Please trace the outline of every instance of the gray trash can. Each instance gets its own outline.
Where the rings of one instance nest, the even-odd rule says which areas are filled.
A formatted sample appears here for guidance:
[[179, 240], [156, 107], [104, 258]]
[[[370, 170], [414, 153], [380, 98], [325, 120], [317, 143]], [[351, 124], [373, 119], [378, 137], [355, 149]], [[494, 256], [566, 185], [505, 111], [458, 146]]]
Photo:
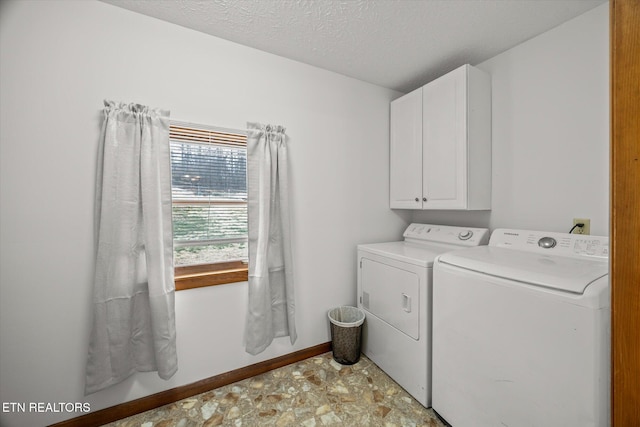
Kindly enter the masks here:
[[362, 328], [365, 318], [365, 313], [361, 309], [349, 306], [343, 306], [332, 309], [327, 313], [330, 321], [333, 357], [338, 363], [346, 365], [354, 364], [359, 360], [361, 351], [361, 344]]

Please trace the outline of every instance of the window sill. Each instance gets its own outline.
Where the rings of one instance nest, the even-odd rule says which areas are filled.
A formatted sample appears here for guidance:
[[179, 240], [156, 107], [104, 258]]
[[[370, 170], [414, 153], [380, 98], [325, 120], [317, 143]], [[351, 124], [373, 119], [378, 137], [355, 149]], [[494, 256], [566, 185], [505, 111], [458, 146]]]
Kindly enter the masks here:
[[239, 261], [237, 262], [232, 262], [193, 266], [179, 267], [175, 267], [175, 289], [178, 291], [196, 288], [220, 285], [238, 282], [243, 282], [248, 281], [248, 265]]

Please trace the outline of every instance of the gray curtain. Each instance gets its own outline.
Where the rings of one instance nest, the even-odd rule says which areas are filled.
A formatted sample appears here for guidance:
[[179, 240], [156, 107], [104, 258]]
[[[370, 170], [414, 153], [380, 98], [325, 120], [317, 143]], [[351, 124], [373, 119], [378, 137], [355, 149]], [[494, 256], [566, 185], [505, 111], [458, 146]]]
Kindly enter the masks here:
[[119, 382], [137, 371], [156, 371], [162, 379], [169, 379], [177, 370], [174, 294], [173, 251], [171, 207], [171, 176], [169, 146], [169, 112], [134, 104], [124, 104], [105, 101], [104, 116], [98, 159], [95, 220], [97, 248], [93, 299], [94, 317], [86, 371], [85, 394], [92, 393]]
[[257, 354], [265, 350], [276, 337], [289, 336], [292, 344], [296, 341], [294, 288], [291, 259], [290, 226], [288, 194], [287, 146], [284, 127], [248, 123], [247, 153], [249, 238], [249, 279], [248, 308], [245, 335], [246, 351], [251, 354]]

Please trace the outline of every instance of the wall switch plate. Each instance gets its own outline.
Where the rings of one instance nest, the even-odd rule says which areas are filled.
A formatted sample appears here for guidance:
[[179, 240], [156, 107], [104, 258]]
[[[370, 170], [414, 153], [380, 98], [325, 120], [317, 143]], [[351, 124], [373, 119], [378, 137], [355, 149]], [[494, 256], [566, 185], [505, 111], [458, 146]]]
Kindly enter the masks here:
[[577, 227], [573, 230], [572, 234], [577, 234], [590, 235], [590, 219], [580, 218], [575, 218], [574, 217], [573, 222], [574, 227], [576, 224], [581, 223], [585, 225], [582, 227]]

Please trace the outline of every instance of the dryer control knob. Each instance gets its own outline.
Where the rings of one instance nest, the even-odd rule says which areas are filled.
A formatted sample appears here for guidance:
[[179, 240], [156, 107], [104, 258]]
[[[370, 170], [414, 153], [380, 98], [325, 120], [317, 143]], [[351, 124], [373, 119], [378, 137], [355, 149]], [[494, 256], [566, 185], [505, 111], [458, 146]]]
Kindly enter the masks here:
[[470, 239], [473, 235], [473, 232], [470, 230], [464, 230], [466, 231], [462, 231], [458, 234], [458, 238], [461, 240], [466, 240]]

